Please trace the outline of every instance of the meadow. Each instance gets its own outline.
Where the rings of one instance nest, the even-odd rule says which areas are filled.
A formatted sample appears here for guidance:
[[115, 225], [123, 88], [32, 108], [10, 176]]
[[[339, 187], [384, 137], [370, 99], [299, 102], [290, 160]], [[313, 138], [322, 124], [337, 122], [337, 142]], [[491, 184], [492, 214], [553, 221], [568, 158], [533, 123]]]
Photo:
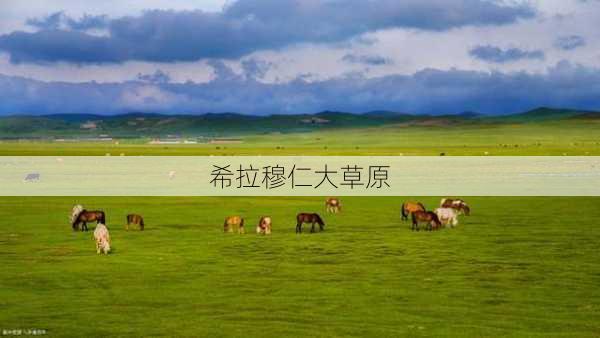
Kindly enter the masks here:
[[[330, 337], [350, 336], [549, 337], [594, 337], [600, 335], [600, 229], [595, 226], [600, 215], [600, 198], [465, 197], [472, 208], [472, 216], [462, 218], [459, 227], [435, 232], [411, 232], [409, 222], [401, 222], [399, 212], [404, 197], [342, 197], [343, 213], [326, 216], [322, 197], [166, 197], [0, 197], [0, 329], [46, 329], [49, 336], [206, 336], [274, 337], [291, 336]], [[254, 133], [240, 136], [243, 143], [225, 144], [151, 145], [146, 137], [106, 142], [0, 141], [0, 155], [8, 155], [266, 155], [492, 155], [600, 155], [598, 121], [565, 121], [448, 126], [410, 126], [396, 125], [289, 133]], [[91, 233], [72, 232], [67, 219], [74, 203], [105, 210], [114, 252], [107, 256], [97, 256]], [[320, 212], [327, 223], [324, 233], [295, 235], [295, 215], [299, 212]], [[235, 214], [246, 217], [246, 235], [223, 234], [223, 217]], [[126, 213], [141, 213], [147, 222], [145, 232], [123, 230]], [[262, 215], [274, 217], [272, 236], [254, 235], [254, 227]], [[433, 209], [441, 197], [415, 197]]]
[[[0, 202], [0, 329], [46, 329], [49, 336], [227, 336], [260, 337], [302, 336], [319, 337], [349, 336], [564, 337], [592, 337], [600, 335], [600, 229], [595, 225], [600, 215], [600, 198], [468, 197], [473, 215], [462, 218], [459, 227], [435, 232], [410, 232], [409, 223], [400, 221], [399, 206], [407, 198], [343, 197], [344, 211], [338, 215], [325, 215], [323, 198], [277, 198], [39, 197], [1, 197]], [[112, 255], [97, 256], [91, 233], [73, 232], [67, 222], [72, 204], [81, 203], [90, 208], [104, 209], [114, 245]], [[294, 234], [296, 212], [315, 211], [325, 216], [325, 232]], [[238, 213], [246, 218], [248, 234], [223, 234], [223, 217]], [[142, 213], [147, 221], [145, 232], [124, 230], [125, 215], [130, 212]], [[252, 233], [261, 214], [273, 216], [273, 235], [261, 236]], [[416, 197], [431, 208], [439, 203], [439, 197]]]
[[64, 156], [75, 155], [83, 156], [94, 155], [173, 155], [350, 155], [397, 155], [414, 156], [431, 155], [436, 156], [442, 153], [451, 156], [471, 155], [475, 156], [534, 155], [556, 156], [571, 155], [600, 155], [600, 120], [562, 120], [535, 123], [485, 124], [446, 126], [421, 126], [389, 125], [381, 127], [334, 129], [309, 132], [287, 133], [249, 134], [240, 136], [242, 143], [226, 144], [199, 143], [195, 144], [147, 144], [151, 140], [146, 138], [122, 139], [106, 142], [0, 141], [0, 156], [15, 155], [60, 155]]

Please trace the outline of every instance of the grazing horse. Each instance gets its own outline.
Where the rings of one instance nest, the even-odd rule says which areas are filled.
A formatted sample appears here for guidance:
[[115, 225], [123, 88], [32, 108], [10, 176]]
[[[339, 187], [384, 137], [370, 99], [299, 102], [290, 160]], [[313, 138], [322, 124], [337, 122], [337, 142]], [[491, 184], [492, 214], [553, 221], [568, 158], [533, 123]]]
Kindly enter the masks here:
[[82, 205], [78, 204], [73, 206], [70, 217], [70, 224], [74, 224], [73, 223], [77, 217], [84, 209], [84, 208]]
[[463, 213], [467, 216], [471, 215], [470, 214], [470, 209], [466, 202], [465, 201], [461, 199], [457, 199], [443, 198], [440, 203], [440, 207], [445, 208], [451, 208], [455, 209], [461, 213]]
[[80, 224], [82, 224], [81, 231], [88, 231], [87, 222], [91, 222], [96, 221], [98, 224], [101, 223], [105, 224], [105, 213], [102, 211], [88, 211], [84, 209], [80, 212], [72, 223], [72, 227], [74, 231], [78, 230]]
[[459, 224], [458, 223], [458, 219], [459, 211], [453, 208], [436, 208], [435, 212], [442, 224], [447, 226], [449, 223], [453, 227], [454, 227]]
[[98, 223], [94, 231], [94, 237], [96, 244], [97, 254], [103, 253], [107, 255], [110, 250], [110, 236], [107, 227], [102, 223]]
[[404, 220], [408, 220], [408, 216], [413, 213], [417, 211], [426, 211], [425, 207], [422, 203], [418, 202], [410, 202], [410, 201], [402, 204], [401, 211], [401, 219]]
[[315, 224], [318, 223], [319, 225], [320, 231], [323, 231], [324, 229], [325, 224], [320, 216], [316, 213], [299, 213], [296, 218], [297, 219], [296, 232], [297, 233], [302, 233], [302, 224], [305, 223], [311, 223], [312, 225], [311, 229], [311, 233], [315, 233]]
[[237, 228], [237, 232], [240, 234], [244, 234], [245, 233], [244, 226], [244, 219], [239, 216], [230, 216], [225, 218], [224, 225], [224, 232], [228, 232], [232, 233], [234, 232], [234, 228]]
[[325, 203], [326, 209], [328, 213], [337, 213], [341, 211], [341, 207], [342, 207], [340, 200], [337, 198], [336, 198], [331, 197], [327, 199]]
[[144, 231], [144, 220], [142, 216], [137, 214], [130, 214], [126, 215], [127, 223], [125, 227], [127, 231], [129, 230], [129, 226], [133, 224], [139, 226], [140, 231]]
[[264, 217], [261, 217], [257, 226], [256, 229], [257, 234], [263, 234], [267, 235], [271, 234], [272, 222], [271, 217], [267, 216], [262, 216]]
[[419, 223], [426, 222], [428, 225], [427, 230], [430, 231], [437, 229], [441, 227], [441, 223], [438, 217], [434, 212], [428, 211], [416, 211], [412, 213], [412, 230], [419, 231]]

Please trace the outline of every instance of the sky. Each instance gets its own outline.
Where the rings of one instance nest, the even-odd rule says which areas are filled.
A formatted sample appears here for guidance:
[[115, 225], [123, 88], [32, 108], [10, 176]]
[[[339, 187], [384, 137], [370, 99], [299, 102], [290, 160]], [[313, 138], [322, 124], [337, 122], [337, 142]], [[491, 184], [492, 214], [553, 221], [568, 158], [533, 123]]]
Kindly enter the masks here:
[[146, 0], [77, 1], [73, 0], [0, 0], [0, 115], [73, 113], [112, 114], [132, 112], [149, 112], [173, 114], [201, 114], [211, 112], [233, 112], [258, 115], [304, 113], [332, 110], [358, 113], [379, 110], [419, 114], [449, 114], [468, 111], [489, 114], [515, 113], [543, 106], [593, 110], [600, 110], [600, 4], [600, 0]]

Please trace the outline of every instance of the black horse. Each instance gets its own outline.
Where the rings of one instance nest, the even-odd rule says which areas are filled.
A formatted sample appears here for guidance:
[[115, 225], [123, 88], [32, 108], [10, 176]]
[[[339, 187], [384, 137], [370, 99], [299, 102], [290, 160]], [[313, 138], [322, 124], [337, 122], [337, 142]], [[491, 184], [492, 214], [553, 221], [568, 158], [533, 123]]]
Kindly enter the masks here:
[[82, 210], [72, 223], [72, 227], [74, 231], [77, 231], [79, 227], [79, 224], [82, 224], [81, 231], [88, 231], [87, 222], [91, 222], [95, 221], [98, 223], [106, 224], [105, 217], [105, 213], [102, 211], [92, 211]]
[[323, 231], [324, 229], [325, 224], [321, 218], [317, 213], [301, 213], [296, 216], [297, 222], [296, 229], [296, 233], [301, 233], [302, 231], [302, 224], [305, 223], [311, 223], [312, 225], [311, 229], [311, 233], [315, 232], [315, 224], [318, 223], [319, 225], [320, 231]]

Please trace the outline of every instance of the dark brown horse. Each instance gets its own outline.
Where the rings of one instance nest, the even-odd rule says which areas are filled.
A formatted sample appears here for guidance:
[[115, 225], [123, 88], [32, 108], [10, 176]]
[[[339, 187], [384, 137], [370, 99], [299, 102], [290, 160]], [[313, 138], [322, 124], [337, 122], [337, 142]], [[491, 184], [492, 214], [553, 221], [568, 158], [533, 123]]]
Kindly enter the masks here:
[[315, 233], [315, 224], [319, 224], [320, 231], [323, 231], [324, 229], [325, 224], [320, 216], [316, 213], [299, 213], [296, 218], [297, 220], [296, 233], [301, 233], [302, 231], [302, 224], [305, 223], [311, 223], [312, 225], [311, 229], [311, 233]]
[[438, 217], [434, 212], [428, 211], [416, 211], [412, 213], [412, 231], [419, 231], [419, 223], [423, 223], [425, 222], [428, 224], [427, 229], [429, 231], [436, 230], [441, 227], [441, 223]]
[[87, 222], [91, 222], [96, 221], [97, 223], [101, 223], [106, 224], [105, 215], [104, 211], [90, 211], [83, 209], [77, 216], [72, 223], [72, 227], [75, 232], [79, 229], [79, 225], [81, 224], [81, 231], [88, 231]]
[[405, 202], [402, 204], [401, 211], [401, 219], [404, 220], [408, 220], [408, 216], [413, 213], [417, 211], [426, 211], [425, 207], [422, 203], [418, 202], [412, 202], [408, 201], [410, 202]]
[[140, 231], [144, 231], [144, 220], [142, 216], [137, 214], [128, 214], [126, 218], [127, 218], [127, 223], [125, 227], [127, 231], [128, 229], [129, 231], [129, 226], [133, 224], [139, 226]]

